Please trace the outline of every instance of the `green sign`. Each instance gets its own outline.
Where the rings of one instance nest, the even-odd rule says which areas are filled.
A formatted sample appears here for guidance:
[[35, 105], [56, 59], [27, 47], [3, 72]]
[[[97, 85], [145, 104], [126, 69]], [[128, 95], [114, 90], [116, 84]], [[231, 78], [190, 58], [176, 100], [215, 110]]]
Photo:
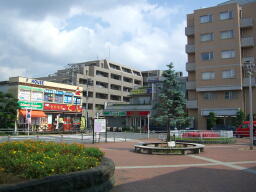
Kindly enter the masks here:
[[30, 90], [35, 91], [42, 92], [45, 90], [41, 88], [27, 86], [21, 85], [19, 85], [19, 89], [28, 90]]
[[43, 103], [35, 102], [20, 101], [18, 101], [19, 108], [24, 109], [30, 109], [43, 110]]
[[103, 112], [103, 115], [106, 116], [126, 116], [126, 112], [118, 112], [110, 111], [107, 111]]

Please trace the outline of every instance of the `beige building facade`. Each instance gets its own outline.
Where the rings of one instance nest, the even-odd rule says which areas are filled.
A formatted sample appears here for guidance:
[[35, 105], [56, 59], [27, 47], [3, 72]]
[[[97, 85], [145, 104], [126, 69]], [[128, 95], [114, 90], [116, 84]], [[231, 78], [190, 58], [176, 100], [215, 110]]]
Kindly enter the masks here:
[[[255, 63], [256, 51], [255, 43], [256, 35], [256, 0], [236, 0], [226, 2], [216, 6], [197, 10], [192, 14], [187, 15], [187, 25], [185, 32], [187, 39], [186, 52], [188, 57], [188, 61], [185, 68], [188, 72], [188, 81], [186, 87], [188, 91], [188, 95], [187, 108], [189, 116], [195, 117], [195, 127], [199, 129], [207, 129], [207, 117], [210, 112], [214, 112], [218, 118], [217, 121], [217, 126], [223, 127], [227, 127], [231, 125], [234, 117], [239, 110], [243, 110], [246, 114], [250, 113], [248, 104], [249, 100], [248, 91], [249, 79], [245, 69], [245, 64], [250, 63]], [[256, 112], [256, 103], [255, 74], [252, 80], [253, 84], [253, 108], [255, 114]]]
[[96, 114], [102, 114], [102, 110], [104, 109], [107, 102], [113, 102], [128, 103], [130, 99], [129, 95], [132, 89], [142, 86], [143, 80], [142, 76], [140, 71], [132, 68], [115, 63], [111, 61], [105, 60], [97, 60], [80, 63], [70, 64], [67, 68], [62, 70], [58, 70], [54, 75], [50, 75], [47, 77], [42, 77], [38, 79], [56, 82], [76, 85], [84, 88], [82, 103], [83, 101], [83, 108], [86, 109], [88, 104], [88, 111], [90, 117], [95, 117]]

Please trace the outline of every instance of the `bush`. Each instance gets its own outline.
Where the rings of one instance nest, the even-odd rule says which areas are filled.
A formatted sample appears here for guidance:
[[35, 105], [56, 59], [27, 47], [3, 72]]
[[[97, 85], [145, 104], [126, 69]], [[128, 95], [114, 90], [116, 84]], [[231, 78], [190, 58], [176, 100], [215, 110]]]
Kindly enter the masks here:
[[103, 152], [96, 148], [86, 148], [80, 144], [60, 144], [52, 142], [32, 141], [20, 141], [16, 142], [6, 142], [0, 144], [0, 170], [1, 170], [7, 173], [11, 173], [26, 179], [40, 178], [57, 174], [63, 174], [76, 171], [88, 169], [99, 165], [103, 156]]

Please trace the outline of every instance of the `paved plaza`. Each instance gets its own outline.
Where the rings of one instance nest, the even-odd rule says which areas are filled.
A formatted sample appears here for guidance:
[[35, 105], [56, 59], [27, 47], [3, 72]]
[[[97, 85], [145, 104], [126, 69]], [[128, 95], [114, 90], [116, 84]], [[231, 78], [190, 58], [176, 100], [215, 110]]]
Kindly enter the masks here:
[[157, 155], [139, 154], [133, 152], [133, 146], [136, 142], [131, 141], [118, 143], [102, 143], [93, 145], [98, 147], [104, 151], [107, 157], [111, 158], [115, 163], [116, 167], [115, 176], [115, 186], [112, 192], [165, 192], [172, 191], [177, 192], [182, 191], [199, 192], [214, 191], [219, 192], [252, 191], [252, 192], [256, 191], [256, 150], [250, 151], [247, 145], [248, 141], [247, 139], [240, 139], [236, 144], [228, 145], [207, 145], [204, 152], [199, 155], [188, 155], [184, 156], [170, 155]]

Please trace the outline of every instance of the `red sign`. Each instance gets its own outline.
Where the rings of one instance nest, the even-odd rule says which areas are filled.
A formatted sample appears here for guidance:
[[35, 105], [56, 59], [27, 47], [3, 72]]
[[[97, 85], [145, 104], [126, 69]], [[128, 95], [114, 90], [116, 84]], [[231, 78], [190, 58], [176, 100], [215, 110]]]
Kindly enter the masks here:
[[148, 111], [127, 111], [127, 116], [146, 116], [151, 112]]
[[63, 104], [57, 104], [49, 103], [45, 103], [44, 106], [44, 110], [56, 111], [60, 111], [75, 112], [82, 112], [82, 106], [80, 105]]

